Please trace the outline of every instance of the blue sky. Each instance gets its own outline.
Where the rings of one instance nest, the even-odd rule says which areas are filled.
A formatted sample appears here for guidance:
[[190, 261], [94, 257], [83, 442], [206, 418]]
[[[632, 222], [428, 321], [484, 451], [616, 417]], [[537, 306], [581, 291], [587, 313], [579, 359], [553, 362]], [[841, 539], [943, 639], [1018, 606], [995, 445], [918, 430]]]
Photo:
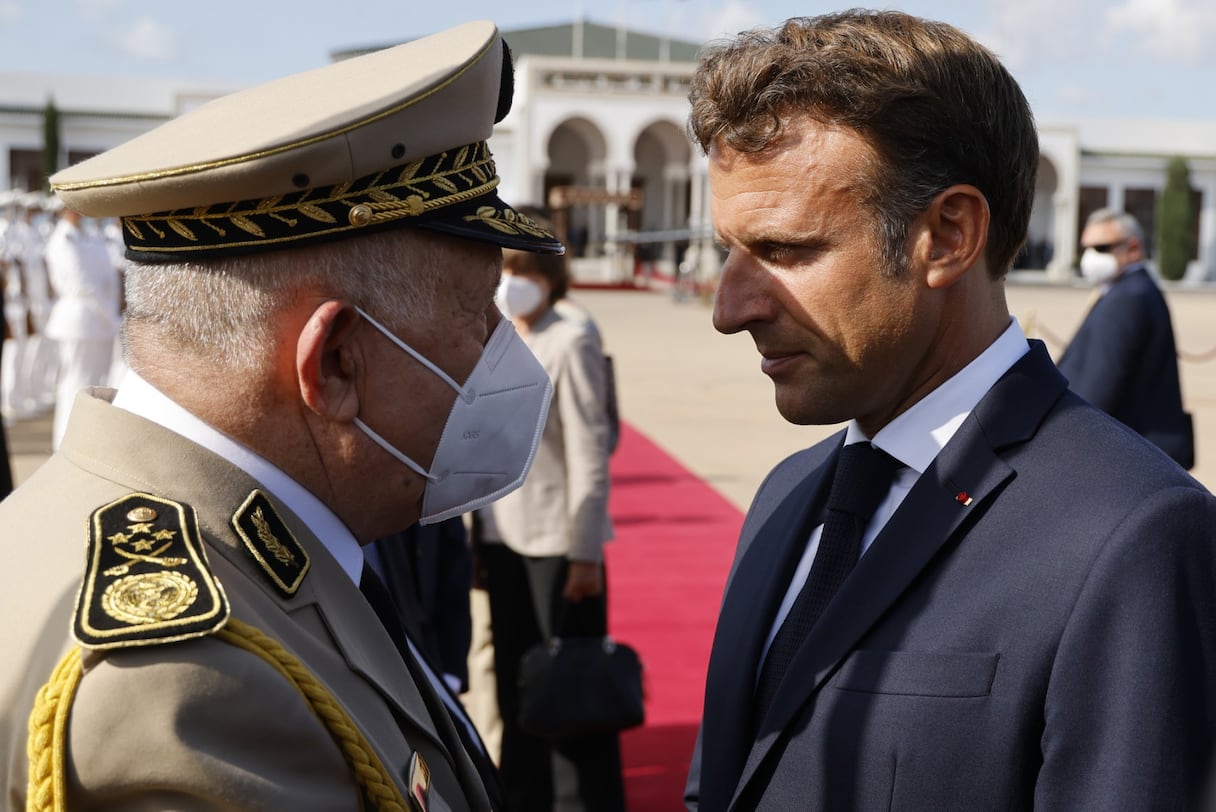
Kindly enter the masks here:
[[[476, 18], [492, 18], [504, 29], [567, 22], [576, 16], [701, 41], [801, 14], [815, 14], [862, 3], [809, 0], [532, 0], [512, 4], [482, 0], [214, 0], [202, 3], [149, 0], [0, 0], [0, 73], [60, 73], [105, 76], [149, 76], [239, 84], [254, 83], [326, 63], [331, 50], [400, 41]], [[1216, 1], [1203, 0], [893, 0], [880, 5], [949, 22], [973, 34], [1000, 54], [1023, 87], [1040, 118], [1099, 117], [1216, 119]]]

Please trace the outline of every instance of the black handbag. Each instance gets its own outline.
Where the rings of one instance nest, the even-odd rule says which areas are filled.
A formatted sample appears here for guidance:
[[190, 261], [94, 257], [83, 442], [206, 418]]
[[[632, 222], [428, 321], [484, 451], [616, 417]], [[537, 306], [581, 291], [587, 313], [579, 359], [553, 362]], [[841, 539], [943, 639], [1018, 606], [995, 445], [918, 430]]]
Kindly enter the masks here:
[[641, 725], [644, 719], [642, 662], [633, 648], [604, 636], [553, 638], [550, 642], [535, 644], [524, 653], [518, 676], [519, 706], [518, 725], [526, 732], [539, 737], [556, 739], [618, 731]]

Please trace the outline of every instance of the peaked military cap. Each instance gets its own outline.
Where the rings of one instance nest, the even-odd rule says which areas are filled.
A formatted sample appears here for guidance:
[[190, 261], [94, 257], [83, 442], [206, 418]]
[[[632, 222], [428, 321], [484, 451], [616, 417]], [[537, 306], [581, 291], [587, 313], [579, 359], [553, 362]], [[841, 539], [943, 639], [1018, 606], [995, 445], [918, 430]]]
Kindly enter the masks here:
[[121, 217], [128, 258], [146, 262], [175, 261], [297, 246], [392, 227], [413, 226], [525, 250], [559, 254], [565, 249], [549, 231], [504, 203], [495, 192], [499, 179], [486, 143], [494, 125], [510, 111], [514, 82], [510, 53], [493, 23], [482, 21], [223, 96], [132, 140], [54, 175], [50, 184], [66, 205], [92, 217]]

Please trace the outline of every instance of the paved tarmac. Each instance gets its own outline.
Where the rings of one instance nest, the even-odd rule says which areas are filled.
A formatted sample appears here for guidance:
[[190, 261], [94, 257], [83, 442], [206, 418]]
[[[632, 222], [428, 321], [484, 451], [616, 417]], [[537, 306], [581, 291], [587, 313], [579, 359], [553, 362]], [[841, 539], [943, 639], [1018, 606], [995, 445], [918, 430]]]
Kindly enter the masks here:
[[[573, 297], [593, 313], [604, 335], [606, 348], [614, 357], [622, 416], [743, 510], [766, 474], [780, 459], [833, 433], [840, 426], [795, 426], [784, 421], [775, 409], [772, 383], [760, 370], [760, 360], [748, 335], [722, 336], [712, 329], [710, 303], [693, 299], [676, 303], [668, 292], [578, 290]], [[1210, 488], [1216, 487], [1216, 289], [1180, 289], [1168, 291], [1179, 350], [1186, 357], [1212, 352], [1213, 358], [1180, 362], [1185, 407], [1194, 414], [1197, 464], [1192, 474]], [[1091, 289], [1011, 283], [1007, 292], [1011, 310], [1030, 337], [1043, 339], [1055, 358], [1081, 322], [1091, 295]]]
[[[795, 426], [784, 421], [776, 411], [771, 381], [760, 372], [759, 358], [748, 335], [723, 336], [712, 329], [710, 303], [695, 298], [677, 302], [668, 291], [576, 290], [573, 297], [594, 315], [604, 336], [606, 349], [614, 356], [622, 418], [641, 431], [743, 511], [763, 478], [778, 460], [834, 432], [838, 426]], [[1216, 289], [1173, 289], [1167, 292], [1178, 342], [1185, 404], [1195, 417], [1197, 466], [1192, 473], [1209, 488], [1216, 488]], [[1007, 291], [1011, 309], [1031, 337], [1042, 338], [1055, 356], [1083, 318], [1090, 293], [1089, 289], [1012, 283]], [[50, 413], [35, 419], [19, 421], [7, 428], [15, 480], [21, 483], [50, 453]]]

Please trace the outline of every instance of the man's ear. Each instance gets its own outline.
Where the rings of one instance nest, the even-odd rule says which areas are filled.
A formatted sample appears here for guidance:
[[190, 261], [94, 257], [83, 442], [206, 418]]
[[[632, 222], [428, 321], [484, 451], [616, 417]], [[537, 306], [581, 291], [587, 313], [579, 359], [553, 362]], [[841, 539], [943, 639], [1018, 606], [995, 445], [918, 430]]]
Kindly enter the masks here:
[[1143, 258], [1143, 246], [1139, 238], [1129, 235], [1127, 238], [1126, 253], [1131, 254], [1135, 254], [1137, 258]]
[[351, 303], [338, 300], [327, 300], [316, 308], [307, 319], [297, 338], [295, 370], [302, 398], [307, 406], [320, 416], [343, 422], [351, 421], [359, 412], [359, 389], [357, 379], [362, 367], [362, 355], [352, 337], [360, 317]]
[[952, 286], [976, 264], [986, 267], [984, 256], [990, 219], [990, 210], [985, 196], [974, 186], [961, 184], [949, 187], [936, 195], [927, 208], [916, 220], [915, 239], [913, 243], [914, 259], [925, 271], [926, 282], [930, 288], [941, 289]]

